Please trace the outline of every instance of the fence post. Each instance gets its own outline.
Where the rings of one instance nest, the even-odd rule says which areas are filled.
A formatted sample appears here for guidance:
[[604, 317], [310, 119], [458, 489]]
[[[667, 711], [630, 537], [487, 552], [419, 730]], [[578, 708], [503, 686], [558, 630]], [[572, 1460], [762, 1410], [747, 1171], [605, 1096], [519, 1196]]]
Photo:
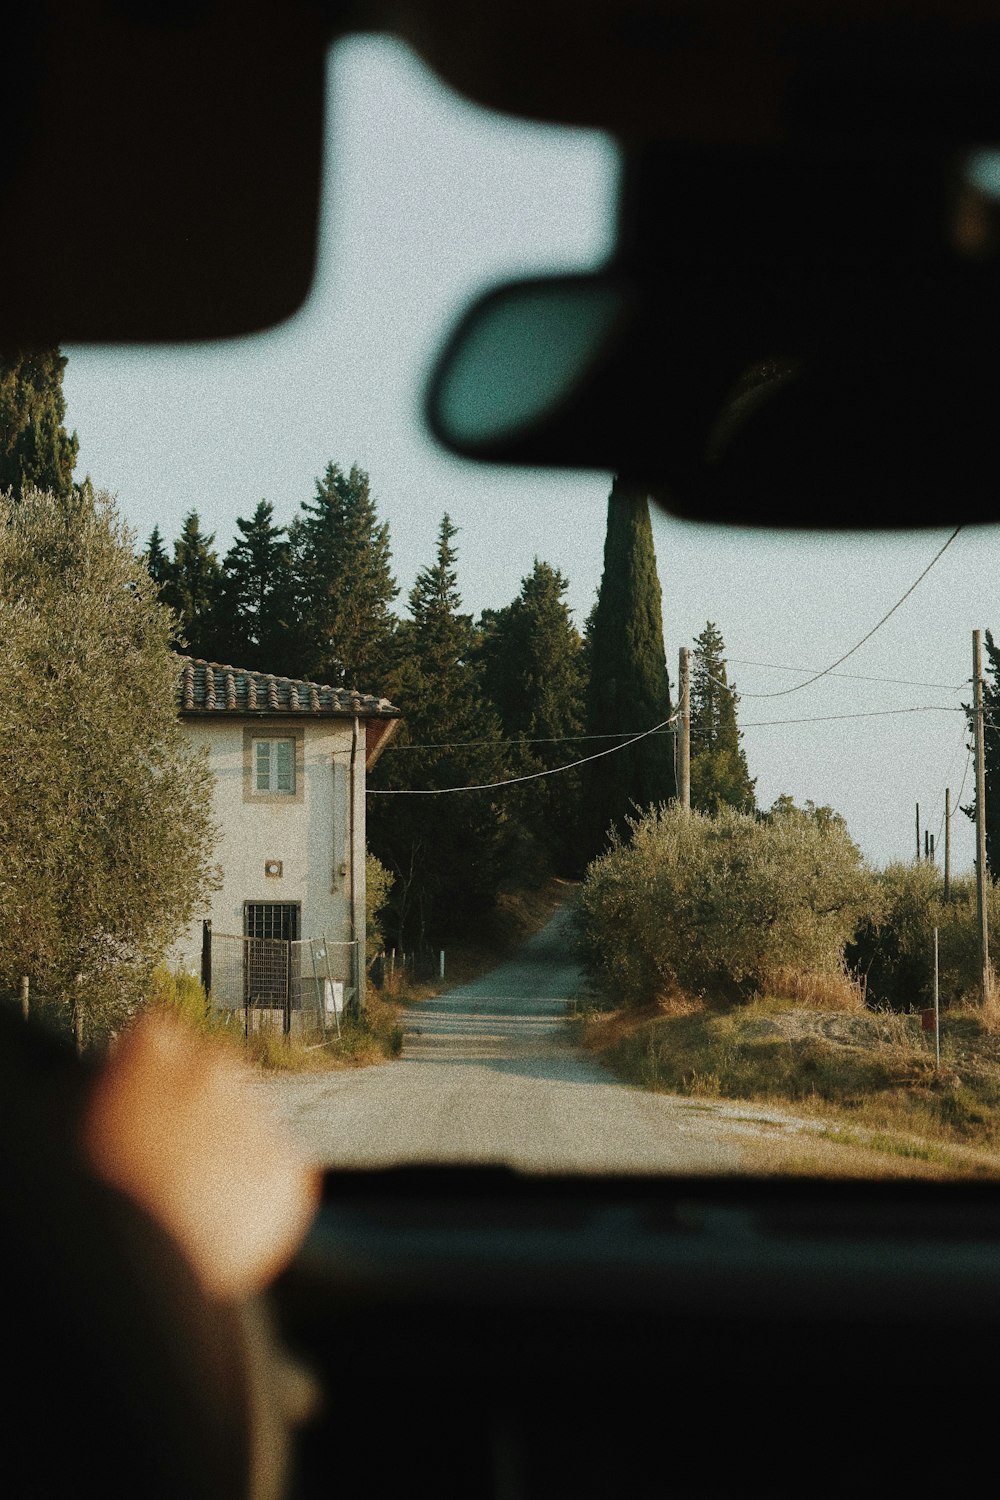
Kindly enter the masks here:
[[211, 994], [212, 982], [212, 920], [204, 920], [202, 926], [201, 981], [207, 997]]
[[290, 940], [286, 940], [285, 947], [285, 991], [284, 1014], [284, 1033], [286, 1044], [290, 1044], [291, 1030], [291, 982], [292, 974], [291, 951], [292, 945]]
[[20, 994], [22, 1014], [24, 1020], [28, 1020], [29, 1016], [29, 976], [23, 975], [20, 981]]
[[939, 929], [935, 925], [934, 932], [934, 988], [933, 992], [934, 1004], [935, 1039], [935, 1061], [936, 1070], [940, 1072], [940, 1018], [939, 995]]

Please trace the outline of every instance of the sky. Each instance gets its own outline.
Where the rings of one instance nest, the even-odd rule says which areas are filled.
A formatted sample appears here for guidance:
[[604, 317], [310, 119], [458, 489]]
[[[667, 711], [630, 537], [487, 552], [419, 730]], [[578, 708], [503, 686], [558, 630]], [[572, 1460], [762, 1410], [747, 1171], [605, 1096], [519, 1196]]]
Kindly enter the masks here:
[[[569, 577], [569, 601], [581, 626], [600, 581], [609, 474], [492, 469], [450, 457], [437, 448], [421, 423], [420, 404], [428, 369], [445, 334], [476, 293], [504, 280], [547, 270], [593, 268], [611, 253], [619, 163], [614, 143], [599, 134], [512, 121], [479, 109], [448, 91], [400, 42], [352, 37], [330, 53], [324, 201], [317, 280], [304, 309], [281, 328], [252, 338], [198, 346], [65, 348], [67, 423], [80, 437], [78, 473], [111, 490], [141, 543], [156, 524], [169, 543], [193, 508], [224, 554], [236, 526], [265, 497], [282, 524], [292, 520], [328, 461], [364, 467], [390, 533], [401, 607], [419, 569], [432, 559], [439, 519], [446, 510], [459, 527], [459, 581], [467, 611], [507, 605], [539, 556]], [[945, 786], [968, 802], [972, 784], [960, 704], [969, 700], [973, 628], [1000, 628], [1000, 531], [981, 527], [964, 530], [908, 600], [840, 669], [810, 686], [796, 687], [859, 642], [922, 572], [952, 530], [942, 496], [942, 532], [865, 535], [787, 534], [698, 526], [654, 510], [653, 525], [664, 604], [664, 633], [672, 684], [679, 653], [711, 619], [724, 635], [759, 806], [784, 793], [838, 809], [867, 858], [880, 865], [914, 854], [915, 803], [941, 849]], [[973, 825], [960, 813], [952, 819], [954, 870], [973, 866]]]

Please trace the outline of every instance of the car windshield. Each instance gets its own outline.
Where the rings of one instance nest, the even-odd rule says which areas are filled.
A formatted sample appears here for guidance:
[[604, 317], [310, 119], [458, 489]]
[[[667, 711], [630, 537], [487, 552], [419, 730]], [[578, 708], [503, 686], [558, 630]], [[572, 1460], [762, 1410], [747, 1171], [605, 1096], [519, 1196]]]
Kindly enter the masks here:
[[[973, 636], [996, 618], [997, 534], [988, 527], [874, 534], [779, 533], [683, 523], [609, 473], [490, 467], [448, 456], [428, 436], [418, 404], [443, 335], [477, 292], [512, 277], [597, 268], [612, 254], [621, 162], [610, 137], [494, 116], [457, 98], [399, 42], [353, 37], [331, 51], [326, 182], [317, 281], [305, 308], [286, 325], [253, 338], [198, 347], [65, 347], [66, 424], [80, 439], [76, 473], [111, 494], [181, 626], [183, 724], [215, 773], [216, 887], [157, 969], [155, 984], [176, 1003], [206, 979], [214, 1025], [234, 1030], [267, 1070], [266, 1085], [318, 1160], [346, 1165], [412, 1161], [502, 1161], [533, 1169], [951, 1176], [1000, 1172], [1000, 1047], [990, 985], [985, 1003], [974, 869]], [[1000, 767], [989, 747], [1000, 660], [984, 638], [986, 805], [1000, 805]], [[690, 811], [676, 804], [683, 767], [682, 647], [690, 668]]]

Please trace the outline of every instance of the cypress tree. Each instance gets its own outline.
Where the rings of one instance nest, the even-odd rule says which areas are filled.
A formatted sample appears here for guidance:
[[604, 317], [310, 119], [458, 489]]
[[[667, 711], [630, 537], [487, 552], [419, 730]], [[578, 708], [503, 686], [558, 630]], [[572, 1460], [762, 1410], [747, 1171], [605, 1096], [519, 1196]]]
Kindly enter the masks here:
[[379, 523], [368, 474], [355, 463], [346, 475], [340, 466], [331, 462], [317, 481], [315, 499], [302, 505], [303, 515], [291, 528], [305, 675], [334, 684], [344, 683], [368, 692], [379, 691], [390, 660], [394, 620], [390, 607], [399, 591], [392, 574], [388, 524]]
[[[588, 733], [594, 736], [638, 734], [666, 721], [672, 712], [663, 638], [661, 598], [647, 497], [643, 489], [616, 476], [609, 499], [603, 573], [597, 601], [588, 623], [590, 674], [587, 708]], [[597, 852], [612, 827], [623, 835], [634, 809], [667, 802], [676, 794], [672, 733], [652, 734], [591, 764], [586, 784], [591, 816], [590, 852]], [[609, 745], [596, 737], [587, 749], [592, 753]]]
[[[523, 743], [516, 767], [519, 774], [564, 766], [585, 753], [580, 740], [584, 727], [586, 685], [583, 643], [564, 598], [570, 584], [558, 570], [536, 559], [531, 573], [523, 579], [518, 597], [502, 610], [483, 612], [477, 655], [482, 664], [484, 691], [498, 712], [506, 739]], [[517, 795], [517, 817], [526, 835], [525, 844], [534, 843], [544, 859], [565, 874], [577, 873], [583, 853], [579, 828], [582, 793], [581, 771], [572, 770], [524, 784]]]
[[751, 779], [737, 723], [738, 693], [728, 682], [723, 636], [710, 620], [696, 641], [693, 656], [691, 695], [691, 804], [697, 811], [712, 813], [727, 805], [746, 813], [755, 811], [755, 779]]
[[[462, 613], [456, 573], [455, 527], [446, 514], [440, 526], [434, 563], [420, 571], [409, 597], [410, 618], [400, 623], [396, 636], [396, 663], [385, 687], [404, 715], [400, 734], [374, 769], [370, 782], [373, 788], [435, 789], [500, 781], [512, 774], [499, 720], [482, 694], [480, 669], [473, 659], [474, 632], [471, 616]], [[400, 946], [438, 942], [493, 904], [508, 856], [512, 828], [505, 791], [460, 792], [440, 797], [372, 797], [368, 807], [369, 848], [395, 876], [389, 923]]]
[[10, 351], [0, 355], [0, 493], [11, 490], [16, 498], [27, 488], [37, 488], [65, 500], [71, 495], [78, 444], [77, 433], [67, 434], [64, 424], [65, 406], [62, 383], [66, 359], [56, 348], [36, 351]]

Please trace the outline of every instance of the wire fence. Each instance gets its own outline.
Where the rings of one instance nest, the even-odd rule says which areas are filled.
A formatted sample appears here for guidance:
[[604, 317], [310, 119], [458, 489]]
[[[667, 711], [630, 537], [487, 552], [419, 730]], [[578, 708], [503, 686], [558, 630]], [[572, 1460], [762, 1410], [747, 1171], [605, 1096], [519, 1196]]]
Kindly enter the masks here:
[[393, 995], [415, 982], [445, 978], [445, 954], [443, 950], [425, 948], [409, 951], [393, 949], [382, 949], [372, 961], [368, 970], [369, 979], [376, 988]]
[[286, 1035], [322, 1034], [339, 1036], [344, 1012], [353, 1002], [357, 992], [357, 941], [332, 941], [324, 937], [295, 940], [249, 937], [211, 932], [210, 987], [213, 1005], [221, 1011], [241, 1015], [247, 1036], [265, 1029], [280, 1030]]

